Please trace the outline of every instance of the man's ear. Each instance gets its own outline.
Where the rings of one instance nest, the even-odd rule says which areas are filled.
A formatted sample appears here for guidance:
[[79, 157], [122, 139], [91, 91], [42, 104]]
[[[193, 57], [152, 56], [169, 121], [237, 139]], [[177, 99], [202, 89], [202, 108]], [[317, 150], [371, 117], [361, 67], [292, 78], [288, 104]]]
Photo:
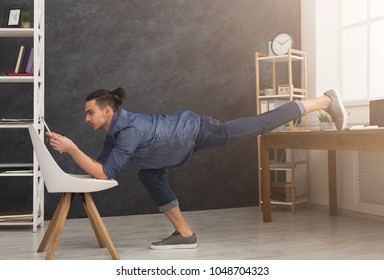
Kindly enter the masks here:
[[107, 116], [109, 116], [113, 115], [113, 111], [111, 107], [110, 106], [106, 106], [103, 110]]

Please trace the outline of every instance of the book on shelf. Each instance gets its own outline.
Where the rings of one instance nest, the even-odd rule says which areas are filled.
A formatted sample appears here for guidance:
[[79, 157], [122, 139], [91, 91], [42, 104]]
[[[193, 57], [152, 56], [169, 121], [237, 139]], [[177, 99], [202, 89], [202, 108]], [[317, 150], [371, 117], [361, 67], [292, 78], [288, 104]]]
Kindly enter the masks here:
[[[292, 183], [290, 182], [286, 182], [279, 181], [275, 182], [271, 182], [271, 186], [274, 187], [279, 187], [290, 188], [292, 187]], [[296, 184], [295, 185], [296, 187]]]
[[33, 123], [33, 119], [11, 119], [3, 118], [1, 119], [0, 120], [0, 124], [3, 125], [20, 125], [31, 124]]
[[33, 122], [33, 119], [21, 119], [11, 118], [13, 119], [9, 118], [2, 118], [1, 120], [0, 118], [0, 122], [12, 123], [17, 122]]
[[[292, 193], [292, 183], [286, 182], [272, 182], [271, 185], [271, 192], [274, 193], [283, 193], [281, 194], [288, 193]], [[295, 183], [294, 192], [296, 192], [296, 185]]]
[[281, 195], [277, 194], [272, 194], [271, 197], [272, 200], [286, 202], [292, 202], [292, 195], [284, 194]]
[[34, 48], [24, 46], [20, 46], [19, 55], [18, 55], [14, 73], [6, 73], [9, 74], [13, 74], [8, 76], [17, 76], [15, 74], [22, 74], [26, 73], [30, 75], [27, 76], [32, 76], [33, 72], [34, 58]]
[[[282, 194], [291, 194], [292, 192], [292, 188], [287, 188], [275, 187], [271, 187], [271, 193]], [[294, 190], [295, 194], [296, 192], [296, 187]]]
[[33, 172], [33, 164], [31, 163], [0, 163], [0, 174], [29, 174]]
[[33, 219], [33, 213], [31, 212], [3, 212], [5, 213], [0, 213], [0, 223], [3, 222], [31, 222]]
[[24, 53], [23, 58], [20, 64], [19, 74], [20, 73], [25, 73], [26, 71], [27, 64], [29, 59], [30, 53], [31, 48], [25, 46], [24, 49]]
[[19, 73], [21, 68], [22, 61], [25, 53], [25, 46], [20, 46], [19, 52], [15, 68], [15, 73]]
[[29, 73], [34, 74], [34, 62], [33, 60], [30, 71]]
[[294, 195], [297, 195], [296, 188], [296, 183], [294, 188], [292, 188], [292, 183], [290, 182], [271, 182], [271, 199], [278, 201], [287, 202], [292, 202], [292, 190], [294, 193]]
[[32, 174], [33, 172], [33, 170], [31, 169], [29, 170], [9, 170], [2, 172], [0, 170], [0, 174], [1, 173], [8, 175], [23, 175]]
[[31, 47], [29, 56], [25, 71], [27, 73], [31, 73], [33, 74], [34, 58], [34, 48], [32, 48]]
[[[275, 193], [271, 194], [271, 199], [276, 201], [287, 202], [292, 202], [293, 200], [293, 196], [290, 194], [278, 194]], [[306, 194], [296, 194], [295, 192], [295, 201], [302, 200], [302, 199], [306, 199]]]

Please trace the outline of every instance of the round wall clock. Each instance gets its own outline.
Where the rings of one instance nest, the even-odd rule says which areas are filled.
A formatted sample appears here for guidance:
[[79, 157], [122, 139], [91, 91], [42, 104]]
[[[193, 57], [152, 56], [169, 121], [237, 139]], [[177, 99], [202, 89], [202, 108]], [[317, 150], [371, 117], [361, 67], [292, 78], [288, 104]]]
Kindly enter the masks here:
[[276, 35], [272, 41], [271, 48], [272, 52], [276, 55], [285, 55], [287, 54], [289, 49], [292, 48], [293, 44], [293, 39], [289, 34], [285, 33], [281, 33], [277, 35]]

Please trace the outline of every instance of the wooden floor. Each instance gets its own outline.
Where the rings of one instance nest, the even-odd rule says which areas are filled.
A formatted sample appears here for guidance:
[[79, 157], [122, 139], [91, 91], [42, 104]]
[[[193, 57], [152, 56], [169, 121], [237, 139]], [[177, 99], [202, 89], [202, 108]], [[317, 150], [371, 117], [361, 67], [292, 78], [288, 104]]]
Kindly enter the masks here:
[[[299, 209], [296, 215], [292, 215], [288, 208], [273, 209], [272, 215], [273, 223], [262, 223], [262, 216], [257, 207], [185, 212], [186, 217], [197, 235], [199, 245], [198, 249], [159, 251], [149, 249], [149, 243], [172, 234], [172, 228], [162, 214], [140, 215], [102, 218], [122, 259], [148, 260], [187, 259], [199, 260], [220, 259], [263, 259], [267, 260], [276, 259], [280, 260], [285, 259], [299, 260], [306, 259], [316, 260], [331, 259], [384, 259], [384, 244], [383, 240], [384, 222], [365, 219], [342, 215], [330, 218], [326, 211], [313, 209]], [[57, 250], [55, 259], [111, 259], [107, 249], [99, 248], [88, 219], [72, 219], [67, 221]], [[37, 248], [48, 224], [48, 220], [44, 228], [38, 228], [38, 232], [33, 234], [30, 227], [0, 227], [0, 260], [15, 260], [44, 259], [46, 253], [36, 253]]]

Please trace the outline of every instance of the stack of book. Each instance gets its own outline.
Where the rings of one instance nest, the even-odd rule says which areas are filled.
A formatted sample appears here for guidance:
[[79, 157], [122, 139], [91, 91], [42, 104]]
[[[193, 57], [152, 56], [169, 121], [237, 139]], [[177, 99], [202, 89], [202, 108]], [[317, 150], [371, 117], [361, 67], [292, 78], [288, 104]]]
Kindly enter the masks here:
[[0, 213], [0, 223], [11, 223], [9, 222], [15, 223], [19, 223], [32, 222], [33, 220], [33, 214], [30, 212], [6, 212], [4, 213]]
[[[272, 182], [271, 185], [271, 199], [273, 200], [285, 202], [292, 202], [292, 183], [284, 182]], [[296, 190], [296, 184], [293, 191], [295, 195], [297, 195]]]
[[15, 70], [13, 73], [6, 73], [7, 76], [33, 76], [34, 64], [34, 48], [27, 47], [25, 46], [21, 46], [19, 50], [19, 52], [16, 63]]

